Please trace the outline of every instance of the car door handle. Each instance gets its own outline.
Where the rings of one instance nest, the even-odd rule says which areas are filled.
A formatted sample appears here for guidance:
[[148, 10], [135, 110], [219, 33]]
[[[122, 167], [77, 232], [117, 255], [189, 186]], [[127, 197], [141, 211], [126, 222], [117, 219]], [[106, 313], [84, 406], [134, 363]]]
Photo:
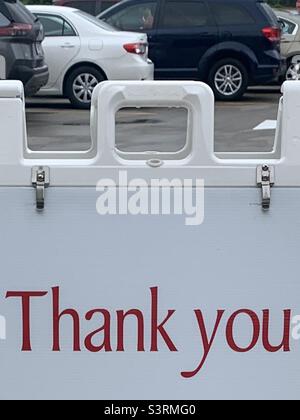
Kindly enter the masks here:
[[75, 48], [75, 45], [74, 44], [70, 44], [66, 43], [66, 44], [61, 45], [61, 48], [67, 49], [70, 48]]

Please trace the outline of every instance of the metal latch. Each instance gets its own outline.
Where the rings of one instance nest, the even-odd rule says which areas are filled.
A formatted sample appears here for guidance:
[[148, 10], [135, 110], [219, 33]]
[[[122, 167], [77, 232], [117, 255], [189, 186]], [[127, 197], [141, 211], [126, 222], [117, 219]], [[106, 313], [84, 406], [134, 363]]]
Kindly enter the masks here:
[[36, 190], [36, 206], [37, 210], [43, 210], [45, 206], [45, 188], [49, 187], [50, 183], [50, 171], [49, 167], [33, 167], [32, 170], [32, 184], [33, 186]]
[[257, 185], [262, 188], [262, 206], [263, 210], [269, 210], [271, 201], [271, 186], [272, 188], [275, 182], [275, 171], [274, 167], [266, 165], [262, 165], [257, 168]]

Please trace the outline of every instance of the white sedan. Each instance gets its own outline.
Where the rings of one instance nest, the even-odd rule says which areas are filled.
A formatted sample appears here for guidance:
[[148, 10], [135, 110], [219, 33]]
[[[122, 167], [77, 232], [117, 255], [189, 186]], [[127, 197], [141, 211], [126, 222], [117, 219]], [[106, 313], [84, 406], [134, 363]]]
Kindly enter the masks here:
[[75, 107], [89, 109], [93, 90], [100, 81], [107, 80], [153, 80], [154, 65], [148, 58], [148, 50], [147, 35], [136, 33], [118, 31], [90, 15], [76, 9], [56, 6], [28, 6], [29, 10], [38, 17], [43, 25], [45, 33], [45, 38], [43, 45], [50, 75], [48, 83], [39, 93], [45, 95], [62, 95], [68, 98]]

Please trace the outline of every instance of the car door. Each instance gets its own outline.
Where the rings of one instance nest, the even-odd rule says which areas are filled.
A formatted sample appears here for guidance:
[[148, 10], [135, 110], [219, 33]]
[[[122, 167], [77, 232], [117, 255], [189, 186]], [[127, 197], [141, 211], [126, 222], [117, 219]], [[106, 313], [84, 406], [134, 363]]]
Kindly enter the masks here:
[[45, 89], [53, 88], [60, 77], [66, 70], [70, 62], [78, 53], [80, 49], [80, 39], [73, 26], [63, 17], [55, 14], [37, 13], [35, 14], [40, 20], [44, 28], [45, 34], [45, 39], [43, 43], [43, 47], [45, 52], [45, 59], [49, 69], [49, 80]]
[[218, 31], [211, 15], [205, 1], [197, 0], [163, 0], [162, 3], [156, 33], [151, 36], [152, 49], [155, 49], [156, 78], [162, 78], [197, 79], [199, 76], [199, 64], [200, 60], [207, 50], [215, 45], [218, 41]]
[[281, 51], [284, 57], [288, 56], [290, 51], [292, 48], [293, 44], [296, 40], [296, 38], [298, 30], [298, 25], [295, 23], [285, 18], [279, 16], [279, 20], [281, 25], [282, 32], [281, 47]]

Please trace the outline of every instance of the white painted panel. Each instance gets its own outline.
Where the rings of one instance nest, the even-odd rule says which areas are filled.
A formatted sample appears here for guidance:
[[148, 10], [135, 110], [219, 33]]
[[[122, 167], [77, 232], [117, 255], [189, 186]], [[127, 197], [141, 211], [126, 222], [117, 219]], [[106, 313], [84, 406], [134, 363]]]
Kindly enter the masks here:
[[[7, 340], [0, 343], [1, 367], [0, 384], [1, 398], [106, 399], [298, 399], [300, 386], [300, 342], [290, 337], [290, 352], [269, 353], [264, 350], [261, 336], [253, 351], [237, 354], [226, 345], [226, 322], [235, 311], [246, 308], [256, 312], [261, 322], [263, 309], [270, 309], [270, 341], [274, 345], [281, 343], [283, 335], [283, 310], [290, 309], [293, 317], [300, 314], [299, 250], [300, 236], [300, 189], [274, 189], [270, 213], [262, 214], [260, 206], [260, 192], [253, 188], [212, 188], [205, 191], [205, 221], [200, 227], [186, 227], [182, 216], [98, 216], [95, 206], [97, 194], [94, 188], [52, 188], [47, 192], [45, 212], [41, 214], [35, 213], [34, 192], [29, 188], [2, 188], [0, 189], [1, 253], [0, 278], [0, 313], [7, 318]], [[61, 352], [52, 353], [52, 306], [51, 287], [60, 286], [60, 309], [74, 308], [80, 313], [81, 352], [72, 352], [72, 319], [67, 315], [61, 324]], [[171, 353], [160, 337], [158, 352], [149, 352], [151, 287], [159, 287], [159, 321], [163, 320], [170, 308], [177, 312], [165, 326], [178, 349]], [[84, 336], [103, 325], [101, 314], [90, 321], [85, 320], [85, 312], [95, 308], [107, 308], [112, 312], [111, 333], [112, 352], [89, 353], [84, 346]], [[32, 352], [21, 352], [22, 328], [20, 299], [4, 299], [7, 290], [48, 291], [47, 297], [33, 299], [31, 315]], [[136, 322], [133, 316], [125, 325], [125, 352], [116, 352], [116, 310], [128, 310], [132, 308], [142, 309], [145, 317], [145, 352], [136, 352]], [[203, 347], [194, 309], [202, 309], [209, 338], [212, 333], [218, 309], [226, 311], [203, 369], [191, 379], [182, 378], [181, 372], [196, 369], [203, 355]], [[234, 329], [237, 344], [247, 347], [253, 334], [253, 324], [247, 316], [242, 316]], [[101, 343], [103, 332], [94, 337], [94, 343]]]

